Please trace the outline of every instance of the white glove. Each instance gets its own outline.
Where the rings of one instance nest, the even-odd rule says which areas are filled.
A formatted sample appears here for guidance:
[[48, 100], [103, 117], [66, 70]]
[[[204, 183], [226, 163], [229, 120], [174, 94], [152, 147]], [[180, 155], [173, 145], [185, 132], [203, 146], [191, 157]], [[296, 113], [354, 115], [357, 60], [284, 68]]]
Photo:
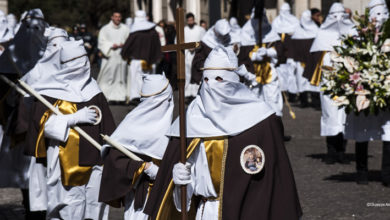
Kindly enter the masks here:
[[190, 183], [191, 183], [191, 164], [187, 162], [185, 165], [182, 163], [178, 163], [174, 165], [172, 173], [173, 173], [173, 182], [177, 185], [186, 185]]
[[252, 58], [253, 61], [262, 61], [267, 54], [267, 49], [262, 47], [263, 48], [259, 48]]
[[248, 81], [250, 82], [252, 86], [257, 86], [258, 84], [256, 80], [256, 78], [255, 74], [253, 74], [247, 71], [247, 70], [244, 64], [242, 64], [238, 69], [237, 71], [236, 69], [236, 72], [239, 76], [243, 77]]
[[147, 174], [150, 178], [151, 180], [155, 180], [159, 169], [159, 167], [152, 162], [148, 162], [150, 163], [150, 166], [148, 167], [149, 168], [144, 170], [145, 174]]
[[66, 115], [68, 119], [67, 123], [69, 127], [70, 126], [73, 126], [79, 124], [94, 124], [97, 120], [97, 114], [95, 110], [84, 107], [84, 108], [72, 114]]
[[277, 51], [273, 48], [268, 48], [266, 52], [266, 56], [272, 58], [277, 58]]

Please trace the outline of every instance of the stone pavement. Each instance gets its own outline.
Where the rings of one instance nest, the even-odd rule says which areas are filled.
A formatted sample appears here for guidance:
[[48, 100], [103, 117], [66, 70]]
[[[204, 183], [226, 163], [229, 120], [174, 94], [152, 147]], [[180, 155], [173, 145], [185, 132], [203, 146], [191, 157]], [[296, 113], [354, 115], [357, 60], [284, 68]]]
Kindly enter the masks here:
[[[357, 185], [354, 181], [355, 176], [354, 149], [354, 143], [350, 141], [347, 147], [348, 158], [351, 163], [346, 165], [334, 164], [336, 165], [326, 165], [322, 161], [326, 151], [325, 143], [325, 139], [319, 136], [320, 129], [319, 125], [320, 119], [320, 112], [310, 108], [302, 109], [293, 107], [297, 116], [297, 120], [292, 120], [286, 111], [283, 118], [286, 134], [293, 136], [293, 140], [285, 144], [292, 164], [298, 189], [299, 195], [304, 214], [303, 219], [351, 220], [358, 219], [365, 219], [386, 220], [390, 219], [390, 189], [382, 187], [380, 179], [381, 152], [382, 148], [380, 142], [374, 142], [370, 143], [369, 154], [370, 183], [366, 186]], [[12, 220], [23, 219], [23, 209], [21, 205], [21, 192], [17, 189], [0, 189], [0, 220], [6, 219]], [[133, 106], [128, 107], [116, 105], [111, 107], [114, 114], [115, 120], [118, 123]], [[123, 211], [120, 209], [111, 209], [110, 219], [116, 220], [123, 219]]]

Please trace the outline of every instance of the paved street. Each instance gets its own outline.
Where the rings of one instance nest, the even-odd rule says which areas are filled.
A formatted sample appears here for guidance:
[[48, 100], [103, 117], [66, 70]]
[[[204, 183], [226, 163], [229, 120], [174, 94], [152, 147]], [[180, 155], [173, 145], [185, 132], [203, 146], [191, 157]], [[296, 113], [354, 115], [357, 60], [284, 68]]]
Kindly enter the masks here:
[[[348, 159], [352, 162], [347, 165], [326, 165], [321, 160], [324, 156], [325, 150], [325, 139], [319, 136], [319, 126], [320, 112], [309, 108], [306, 109], [294, 108], [297, 116], [297, 120], [293, 120], [285, 113], [284, 121], [286, 134], [294, 136], [292, 141], [285, 144], [286, 145], [294, 171], [304, 216], [303, 219], [337, 219], [341, 220], [358, 219], [366, 219], [385, 220], [390, 219], [390, 189], [382, 187], [380, 179], [381, 152], [382, 148], [380, 142], [370, 143], [369, 154], [370, 183], [366, 186], [357, 185], [354, 181], [355, 174], [354, 163], [354, 143], [350, 142], [347, 147]], [[15, 189], [0, 189], [0, 219], [23, 219], [23, 209], [21, 205], [21, 194], [19, 190]], [[119, 122], [132, 107], [116, 106], [111, 106], [113, 111], [116, 122]], [[112, 209], [109, 219], [122, 219], [122, 211], [117, 209]], [[386, 206], [386, 202], [388, 207], [377, 207], [379, 206]], [[376, 207], [371, 207], [371, 203]]]

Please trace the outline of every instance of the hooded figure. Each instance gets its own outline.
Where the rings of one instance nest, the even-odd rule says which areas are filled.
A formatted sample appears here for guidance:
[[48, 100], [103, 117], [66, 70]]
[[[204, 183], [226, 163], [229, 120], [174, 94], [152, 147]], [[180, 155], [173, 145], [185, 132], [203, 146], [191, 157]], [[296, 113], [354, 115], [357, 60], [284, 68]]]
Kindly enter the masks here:
[[259, 38], [258, 25], [258, 19], [253, 18], [247, 21], [245, 25], [243, 26], [241, 36], [241, 45], [240, 53], [238, 56], [239, 64], [244, 64], [249, 71], [255, 75], [255, 83], [249, 81], [251, 90], [271, 106], [278, 116], [282, 116], [283, 103], [279, 83], [279, 78], [275, 69], [275, 65], [277, 64], [277, 52], [275, 49], [276, 45], [280, 42], [280, 36], [272, 29], [264, 12], [262, 24], [262, 44], [260, 48], [257, 43]]
[[230, 18], [229, 22], [231, 29], [231, 44], [240, 44], [241, 40], [240, 38], [241, 32], [241, 28], [238, 23], [237, 19], [235, 17], [231, 17], [233, 18]]
[[[30, 189], [35, 188], [38, 196], [42, 194], [47, 195], [46, 201], [43, 199], [32, 205], [38, 208], [47, 208], [47, 218], [76, 219], [108, 219], [108, 206], [98, 202], [98, 193], [102, 168], [102, 162], [99, 151], [75, 131], [72, 127], [77, 125], [94, 139], [103, 144], [99, 134], [111, 134], [115, 127], [112, 115], [105, 98], [94, 79], [90, 75], [90, 65], [82, 41], [68, 40], [66, 31], [56, 28], [51, 28], [47, 30], [50, 41], [43, 57], [33, 69], [25, 76], [24, 80], [39, 93], [60, 110], [65, 115], [55, 115], [38, 101], [34, 100], [27, 138], [28, 146], [25, 153], [40, 160], [45, 160], [46, 168], [42, 172], [37, 165], [30, 168], [33, 174], [45, 176], [46, 181], [42, 182], [42, 178], [38, 181], [30, 180]], [[45, 192], [37, 192], [45, 188]]]
[[[312, 85], [317, 86], [324, 82], [322, 80], [322, 66], [331, 66], [333, 65], [330, 58], [330, 52], [334, 51], [333, 47], [341, 44], [341, 39], [342, 35], [352, 34], [356, 33], [353, 22], [350, 20], [345, 12], [344, 6], [340, 3], [334, 3], [331, 7], [328, 15], [325, 21], [321, 26], [311, 47], [311, 58], [305, 69], [304, 76], [309, 80]], [[335, 105], [333, 100], [329, 96], [325, 95], [321, 92], [320, 96], [322, 113], [321, 122], [321, 135], [326, 137], [328, 152], [325, 162], [328, 163], [333, 163], [337, 160], [343, 163], [345, 150], [343, 141], [344, 133], [345, 117], [346, 117], [344, 109], [340, 109]]]
[[[297, 194], [293, 175], [283, 143], [282, 125], [280, 120], [274, 115], [274, 111], [265, 103], [258, 99], [256, 95], [240, 82], [237, 72], [239, 70], [236, 56], [232, 49], [217, 46], [212, 51], [205, 62], [203, 80], [199, 93], [195, 99], [189, 106], [186, 114], [188, 143], [186, 164], [177, 163], [179, 159], [179, 118], [174, 122], [168, 134], [171, 138], [161, 163], [157, 177], [145, 208], [145, 213], [149, 214], [153, 219], [174, 219], [181, 209], [180, 200], [180, 185], [187, 185], [187, 209], [196, 215], [192, 219], [270, 219], [299, 219], [302, 214]], [[262, 148], [266, 156], [265, 170], [257, 174], [251, 175], [245, 172], [244, 166], [240, 166], [240, 155], [244, 154], [244, 148], [249, 145], [256, 145]], [[283, 212], [278, 211], [282, 208]]]
[[289, 4], [287, 3], [283, 3], [280, 9], [279, 14], [274, 20], [272, 24], [273, 29], [279, 34], [286, 34], [291, 35], [295, 32], [299, 25], [299, 21], [295, 16], [291, 14], [291, 8]]
[[226, 46], [230, 45], [231, 37], [230, 33], [231, 29], [229, 22], [225, 19], [219, 19], [215, 24], [215, 25], [208, 29], [208, 30], [201, 40], [200, 47], [195, 50], [195, 54], [194, 58], [192, 62], [191, 79], [190, 83], [199, 85], [202, 80], [202, 73], [201, 69], [204, 65], [204, 63], [207, 57], [212, 50], [214, 48], [219, 45]]
[[[172, 121], [174, 103], [173, 100], [173, 92], [169, 82], [164, 75], [156, 74], [148, 74], [144, 76], [144, 82], [141, 92], [142, 94], [141, 103], [126, 116], [111, 136], [111, 138], [119, 143], [132, 152], [140, 156], [145, 162], [133, 161], [122, 153], [117, 150], [107, 146], [103, 149], [104, 159], [104, 167], [100, 192], [100, 200], [109, 204], [115, 207], [125, 206], [124, 219], [128, 220], [132, 219], [137, 220], [148, 219], [148, 215], [143, 213], [143, 208], [147, 199], [147, 193], [157, 174], [159, 161], [161, 161], [170, 137], [166, 136]], [[141, 172], [147, 175], [140, 175]]]
[[379, 27], [379, 28], [387, 21], [389, 17], [389, 13], [386, 2], [383, 0], [371, 0], [368, 6], [368, 7], [370, 11], [370, 19], [373, 20], [375, 19], [377, 27]]
[[133, 25], [131, 27], [130, 34], [125, 43], [121, 53], [122, 58], [130, 63], [129, 70], [128, 68], [129, 74], [127, 78], [127, 85], [126, 94], [129, 101], [140, 98], [141, 97], [140, 93], [143, 81], [141, 76], [144, 74], [150, 74], [155, 72], [155, 66], [162, 58], [160, 38], [158, 33], [155, 29], [156, 24], [148, 21], [145, 11], [137, 11], [135, 16]]
[[312, 92], [312, 104], [319, 106], [319, 98], [318, 94], [320, 89], [318, 86], [314, 86], [310, 84], [308, 80], [303, 76], [304, 69], [307, 64], [310, 60], [311, 56], [310, 52], [310, 48], [314, 40], [317, 35], [319, 28], [316, 24], [312, 19], [311, 10], [306, 10], [302, 13], [300, 21], [300, 25], [291, 38], [288, 49], [287, 62], [291, 67], [289, 76], [290, 76], [287, 82], [290, 85], [289, 90], [290, 93], [299, 93], [299, 97], [301, 102], [302, 107], [308, 107], [308, 99], [307, 92]]
[[[382, 162], [382, 168], [381, 172], [383, 185], [390, 187], [390, 113], [387, 111], [380, 111], [378, 115], [367, 115], [362, 114], [356, 115], [352, 113], [347, 115], [345, 129], [345, 138], [355, 140], [356, 167], [357, 175], [356, 180], [358, 184], [368, 184], [368, 149], [369, 141], [380, 140], [383, 142]], [[381, 28], [388, 18], [388, 10], [385, 1], [381, 0], [371, 0], [368, 6], [370, 10], [370, 19], [377, 21], [377, 28]]]
[[124, 24], [117, 20], [119, 13], [114, 13], [110, 22], [101, 28], [99, 32], [98, 41], [98, 48], [103, 56], [100, 71], [97, 80], [102, 91], [106, 97], [110, 101], [125, 101], [127, 93], [126, 79], [128, 78], [128, 66], [126, 61], [122, 59], [121, 54], [121, 49], [129, 35], [130, 30], [127, 25]]

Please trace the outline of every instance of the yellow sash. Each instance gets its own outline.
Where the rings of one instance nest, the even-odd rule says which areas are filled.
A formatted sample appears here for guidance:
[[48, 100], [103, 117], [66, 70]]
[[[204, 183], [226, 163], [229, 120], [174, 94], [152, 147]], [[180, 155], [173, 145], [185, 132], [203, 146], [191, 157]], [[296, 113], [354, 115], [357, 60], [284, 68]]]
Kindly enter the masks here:
[[[218, 196], [219, 197], [215, 199], [222, 201], [223, 195], [224, 178], [226, 158], [228, 145], [227, 137], [215, 137], [204, 139], [204, 142], [209, 169], [213, 184]], [[157, 215], [156, 219], [161, 220], [176, 219], [180, 219], [180, 213], [177, 212], [174, 205], [172, 196], [174, 184], [172, 179], [165, 193]], [[200, 138], [194, 138], [190, 144], [187, 149], [187, 159], [191, 156], [194, 151], [199, 144], [201, 140]], [[219, 209], [219, 219], [223, 218], [222, 217], [222, 202], [220, 202]], [[190, 211], [189, 216], [195, 215], [194, 211], [197, 209], [193, 208]]]
[[[272, 80], [272, 70], [269, 58], [265, 58], [263, 61], [259, 62], [254, 62], [254, 69], [256, 77], [256, 81], [264, 85], [270, 83]], [[260, 46], [256, 45], [255, 46], [251, 52], [249, 53], [249, 57], [252, 57], [255, 52], [260, 48], [258, 47]], [[262, 47], [266, 47], [266, 44], [263, 44]]]
[[[61, 168], [61, 178], [63, 186], [79, 186], [84, 185], [89, 181], [90, 175], [92, 171], [92, 167], [83, 167], [79, 166], [79, 142], [80, 138], [78, 133], [74, 129], [70, 129], [68, 139], [65, 143], [61, 143], [59, 147], [59, 156]], [[53, 111], [47, 110], [42, 117], [40, 121], [40, 128], [37, 140], [35, 150], [35, 157], [40, 158], [46, 157], [46, 145], [44, 135], [44, 127], [46, 122], [52, 113]], [[76, 104], [69, 102], [61, 100], [57, 100], [53, 106], [58, 106], [59, 110], [64, 114], [71, 114], [77, 112], [77, 108]]]
[[319, 86], [321, 79], [322, 73], [323, 59], [325, 55], [328, 52], [324, 51], [322, 54], [320, 59], [316, 66], [315, 71], [314, 69], [314, 73], [310, 81], [311, 84], [315, 86]]

